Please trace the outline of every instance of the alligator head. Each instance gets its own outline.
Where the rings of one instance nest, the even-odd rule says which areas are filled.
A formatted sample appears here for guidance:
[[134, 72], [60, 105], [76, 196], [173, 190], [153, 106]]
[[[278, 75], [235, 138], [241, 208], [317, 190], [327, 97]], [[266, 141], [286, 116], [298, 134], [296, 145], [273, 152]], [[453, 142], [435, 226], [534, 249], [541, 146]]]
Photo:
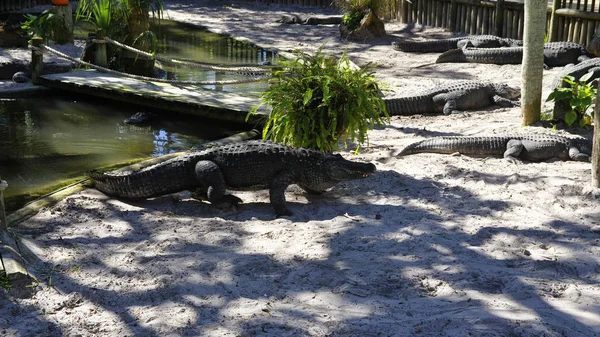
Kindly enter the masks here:
[[339, 154], [327, 154], [320, 166], [321, 171], [306, 182], [297, 185], [312, 193], [319, 193], [333, 186], [342, 181], [346, 181], [360, 179], [368, 177], [372, 175], [376, 172], [376, 166], [371, 163], [365, 163], [350, 161], [345, 159]]
[[376, 172], [376, 168], [374, 164], [370, 163], [355, 162], [344, 159], [340, 154], [336, 154], [327, 159], [325, 167], [329, 178], [336, 181], [343, 181], [359, 179], [368, 177]]
[[501, 83], [494, 83], [494, 86], [497, 94], [500, 96], [510, 100], [514, 100], [518, 99], [521, 95], [521, 91], [520, 87], [514, 87], [507, 85], [509, 84]]

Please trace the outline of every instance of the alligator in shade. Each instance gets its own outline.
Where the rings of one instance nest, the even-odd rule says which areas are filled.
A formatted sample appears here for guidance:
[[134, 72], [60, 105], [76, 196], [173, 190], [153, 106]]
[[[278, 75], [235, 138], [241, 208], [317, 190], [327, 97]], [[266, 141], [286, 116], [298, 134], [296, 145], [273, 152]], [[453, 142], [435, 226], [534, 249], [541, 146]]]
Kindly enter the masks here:
[[404, 39], [392, 42], [392, 45], [395, 50], [406, 52], [433, 53], [438, 52], [444, 52], [452, 49], [463, 48], [468, 45], [468, 46], [480, 48], [492, 48], [503, 47], [522, 46], [523, 44], [522, 40], [517, 40], [508, 38], [504, 38], [493, 35], [475, 35], [473, 36], [457, 37], [453, 38], [421, 40], [408, 39]]
[[591, 161], [591, 152], [592, 144], [591, 140], [580, 138], [573, 139], [555, 135], [533, 134], [521, 134], [519, 135], [477, 136], [450, 136], [436, 137], [410, 144], [396, 155], [401, 156], [419, 153], [439, 153], [446, 154], [459, 153], [467, 155], [502, 156], [509, 161], [517, 162], [521, 160], [536, 161], [542, 161], [554, 158], [565, 160], [586, 161]]
[[222, 202], [234, 205], [242, 201], [237, 197], [226, 193], [226, 189], [237, 190], [246, 190], [269, 189], [270, 201], [278, 216], [292, 214], [287, 207], [284, 193], [289, 184], [296, 184], [309, 193], [320, 193], [340, 182], [368, 177], [376, 172], [376, 167], [371, 163], [354, 162], [345, 159], [341, 156], [312, 150], [291, 147], [270, 142], [254, 140], [213, 147], [205, 150], [192, 152], [133, 172], [110, 172], [104, 173], [96, 171], [89, 172], [89, 176], [93, 179], [95, 188], [109, 195], [124, 198], [135, 199], [150, 198], [181, 191], [208, 188], [207, 193], [208, 200], [212, 203]]
[[[473, 63], [496, 64], [518, 64], [522, 63], [523, 53], [523, 47], [489, 48], [477, 48], [465, 47], [467, 48], [449, 50], [440, 55], [435, 63]], [[548, 67], [557, 67], [577, 63], [590, 58], [590, 55], [584, 45], [572, 42], [551, 42], [544, 44], [544, 64]]]
[[481, 81], [459, 81], [448, 84], [442, 85], [413, 96], [385, 99], [386, 107], [389, 115], [400, 115], [433, 114], [442, 113], [446, 115], [454, 113], [459, 113], [465, 110], [471, 110], [483, 108], [495, 104], [507, 107], [519, 106], [520, 88], [516, 87], [512, 87], [506, 84]]
[[567, 76], [571, 76], [578, 80], [584, 75], [589, 72], [594, 72], [594, 75], [588, 80], [590, 81], [600, 77], [600, 57], [585, 60], [575, 65], [567, 66], [562, 70], [558, 73], [555, 76], [552, 83], [552, 88], [556, 88], [562, 85], [562, 81], [563, 77]]

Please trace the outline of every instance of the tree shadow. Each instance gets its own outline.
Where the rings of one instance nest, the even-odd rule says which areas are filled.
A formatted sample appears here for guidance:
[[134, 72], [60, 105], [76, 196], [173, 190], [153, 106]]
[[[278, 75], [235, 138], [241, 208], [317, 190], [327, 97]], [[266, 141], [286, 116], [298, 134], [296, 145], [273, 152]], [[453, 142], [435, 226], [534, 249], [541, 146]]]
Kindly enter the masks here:
[[[332, 336], [389, 334], [391, 330], [400, 335], [460, 334], [466, 330], [474, 334], [527, 335], [536, 332], [552, 336], [560, 332], [568, 336], [593, 335], [594, 329], [548, 303], [536, 283], [560, 283], [574, 278], [592, 286], [598, 286], [593, 267], [584, 272], [570, 265], [576, 260], [594, 267], [596, 262], [585, 256], [566, 257], [558, 261], [540, 259], [522, 252], [533, 249], [524, 243], [559, 245], [571, 251], [581, 251], [600, 235], [581, 238], [586, 225], [557, 220], [532, 229], [490, 225], [509, 205], [506, 201], [494, 199], [483, 200], [461, 186], [448, 186], [433, 179], [417, 179], [391, 171], [379, 171], [377, 175], [363, 180], [340, 184], [323, 196], [308, 196], [309, 204], [292, 201], [290, 209], [302, 208], [307, 215], [275, 220], [271, 206], [265, 202], [250, 202], [236, 211], [221, 211], [208, 204], [186, 199], [181, 201], [168, 197], [127, 204], [136, 210], [124, 211], [121, 203], [109, 198], [99, 200], [109, 208], [98, 208], [84, 196], [76, 202], [67, 202], [58, 211], [66, 218], [43, 222], [49, 227], [29, 233], [41, 241], [46, 249], [76, 249], [69, 266], [60, 266], [66, 270], [77, 265], [84, 267], [81, 273], [100, 274], [110, 282], [88, 285], [83, 277], [64, 272], [54, 275], [53, 286], [63, 293], [75, 292], [91, 303], [111, 313], [134, 335], [160, 336], [174, 325], [152, 313], [153, 308], [168, 306], [176, 313], [188, 312], [193, 319], [177, 328], [180, 335], [209, 334], [211, 327], [246, 335], [299, 336], [321, 332]], [[75, 229], [69, 237], [52, 237], [55, 227], [74, 220], [84, 211], [90, 221], [103, 228], [101, 238]], [[292, 259], [284, 258], [268, 246], [275, 244], [284, 249], [286, 242], [302, 239], [302, 230], [295, 233], [291, 230], [296, 226], [314, 230], [315, 226], [323, 228]], [[528, 328], [488, 305], [492, 301], [507, 301], [507, 307], [518, 315], [539, 315], [537, 323]], [[251, 228], [241, 226], [245, 221], [273, 221], [269, 231], [257, 237]], [[478, 231], [471, 233], [462, 222], [481, 221]], [[133, 279], [142, 281], [139, 289], [123, 286]], [[502, 183], [504, 176], [484, 178], [494, 183]], [[370, 188], [375, 183], [388, 187], [380, 192]], [[546, 290], [564, 297], [564, 288]], [[300, 190], [292, 190], [287, 199], [293, 199]], [[268, 237], [278, 231], [292, 234]], [[131, 230], [119, 232], [118, 226], [127, 226]], [[465, 199], [469, 201], [470, 209], [461, 206]], [[104, 247], [105, 253], [96, 256], [99, 247]]]

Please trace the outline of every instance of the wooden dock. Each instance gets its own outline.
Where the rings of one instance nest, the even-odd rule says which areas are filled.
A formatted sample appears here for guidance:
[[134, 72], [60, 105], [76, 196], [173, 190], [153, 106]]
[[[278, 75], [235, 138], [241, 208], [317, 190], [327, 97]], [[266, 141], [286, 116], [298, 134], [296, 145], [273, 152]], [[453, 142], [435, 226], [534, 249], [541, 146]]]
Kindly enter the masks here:
[[[200, 86], [139, 80], [101, 72], [94, 70], [82, 70], [73, 72], [45, 75], [39, 77], [39, 84], [52, 88], [104, 98], [138, 104], [144, 106], [193, 115], [228, 122], [245, 123], [247, 113], [255, 104], [259, 103], [259, 98], [234, 93], [204, 89]], [[258, 114], [247, 122], [257, 124], [264, 115]]]

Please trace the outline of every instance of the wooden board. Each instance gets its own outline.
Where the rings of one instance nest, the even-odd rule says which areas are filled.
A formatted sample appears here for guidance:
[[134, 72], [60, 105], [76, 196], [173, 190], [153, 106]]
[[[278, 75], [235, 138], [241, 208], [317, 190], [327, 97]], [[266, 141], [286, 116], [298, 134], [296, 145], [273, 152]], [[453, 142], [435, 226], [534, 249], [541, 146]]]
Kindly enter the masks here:
[[[123, 101], [160, 109], [195, 115], [217, 120], [244, 123], [247, 113], [255, 104], [259, 103], [259, 98], [240, 94], [205, 89], [200, 86], [146, 81], [90, 70], [83, 70], [74, 72], [44, 75], [40, 77], [40, 84], [51, 88], [91, 95], [108, 99]], [[257, 115], [247, 122], [255, 124], [264, 116]]]

